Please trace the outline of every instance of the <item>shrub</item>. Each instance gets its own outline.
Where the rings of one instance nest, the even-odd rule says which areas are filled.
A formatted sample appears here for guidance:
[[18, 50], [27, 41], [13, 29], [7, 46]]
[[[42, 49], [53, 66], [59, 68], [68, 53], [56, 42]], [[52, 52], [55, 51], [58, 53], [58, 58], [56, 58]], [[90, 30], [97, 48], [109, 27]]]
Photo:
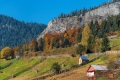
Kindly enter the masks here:
[[56, 73], [58, 73], [61, 69], [60, 65], [58, 63], [54, 63], [52, 66], [52, 70]]
[[71, 54], [72, 57], [76, 57], [76, 54]]
[[37, 52], [32, 52], [32, 56], [36, 57], [38, 54]]

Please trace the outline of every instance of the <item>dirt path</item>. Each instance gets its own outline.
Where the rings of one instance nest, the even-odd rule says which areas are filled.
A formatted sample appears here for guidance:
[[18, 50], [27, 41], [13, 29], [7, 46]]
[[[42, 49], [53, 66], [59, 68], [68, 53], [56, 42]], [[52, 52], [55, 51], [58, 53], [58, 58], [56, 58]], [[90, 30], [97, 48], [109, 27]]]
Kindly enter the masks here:
[[88, 67], [89, 66], [84, 66], [82, 67], [77, 69], [64, 73], [50, 77], [49, 77], [46, 79], [44, 80], [86, 80], [86, 71]]

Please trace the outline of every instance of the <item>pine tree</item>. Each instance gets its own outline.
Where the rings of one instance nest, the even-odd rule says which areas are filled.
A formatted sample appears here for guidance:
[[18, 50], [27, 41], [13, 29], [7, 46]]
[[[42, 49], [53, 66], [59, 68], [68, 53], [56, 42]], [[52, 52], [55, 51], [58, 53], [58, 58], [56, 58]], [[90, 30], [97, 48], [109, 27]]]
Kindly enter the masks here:
[[41, 38], [40, 38], [38, 46], [39, 50], [42, 51], [44, 50], [44, 40]]
[[80, 42], [82, 37], [82, 30], [79, 28], [78, 30], [77, 41], [78, 42]]
[[89, 53], [90, 53], [94, 52], [94, 48], [95, 42], [94, 36], [90, 36], [87, 42], [88, 42], [87, 51]]
[[101, 47], [102, 52], [106, 51], [107, 49], [108, 51], [110, 47], [109, 42], [109, 41], [106, 35], [105, 34], [102, 40], [102, 49]]
[[76, 53], [79, 54], [80, 54], [80, 56], [84, 55], [84, 54], [86, 50], [84, 46], [80, 44], [76, 49]]

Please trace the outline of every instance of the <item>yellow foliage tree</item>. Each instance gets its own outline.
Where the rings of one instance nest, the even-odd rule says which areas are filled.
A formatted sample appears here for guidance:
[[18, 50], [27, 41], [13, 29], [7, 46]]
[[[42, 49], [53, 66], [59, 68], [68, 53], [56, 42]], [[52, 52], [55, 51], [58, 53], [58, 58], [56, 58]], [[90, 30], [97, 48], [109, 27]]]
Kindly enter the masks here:
[[6, 47], [2, 49], [1, 54], [1, 58], [6, 59], [10, 59], [14, 57], [14, 53], [13, 49], [9, 47]]
[[96, 38], [95, 41], [94, 52], [100, 52], [101, 46], [101, 40], [98, 38]]
[[87, 47], [88, 45], [88, 41], [89, 37], [93, 34], [92, 33], [88, 24], [84, 27], [82, 34], [82, 38], [81, 42], [83, 46]]

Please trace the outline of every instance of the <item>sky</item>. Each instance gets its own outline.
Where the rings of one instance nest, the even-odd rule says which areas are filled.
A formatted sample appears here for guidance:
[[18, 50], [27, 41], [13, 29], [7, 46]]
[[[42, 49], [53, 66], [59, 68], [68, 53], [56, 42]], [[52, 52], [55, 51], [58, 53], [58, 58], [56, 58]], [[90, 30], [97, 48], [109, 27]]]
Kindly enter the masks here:
[[14, 18], [20, 21], [31, 22], [35, 22], [39, 23], [48, 24], [50, 20], [54, 19], [52, 18], [57, 18], [61, 13], [65, 13], [66, 14], [71, 12], [72, 11], [77, 9], [78, 10], [85, 8], [88, 8], [102, 4], [103, 2], [107, 2], [111, 0], [0, 0], [0, 14], [6, 15]]

